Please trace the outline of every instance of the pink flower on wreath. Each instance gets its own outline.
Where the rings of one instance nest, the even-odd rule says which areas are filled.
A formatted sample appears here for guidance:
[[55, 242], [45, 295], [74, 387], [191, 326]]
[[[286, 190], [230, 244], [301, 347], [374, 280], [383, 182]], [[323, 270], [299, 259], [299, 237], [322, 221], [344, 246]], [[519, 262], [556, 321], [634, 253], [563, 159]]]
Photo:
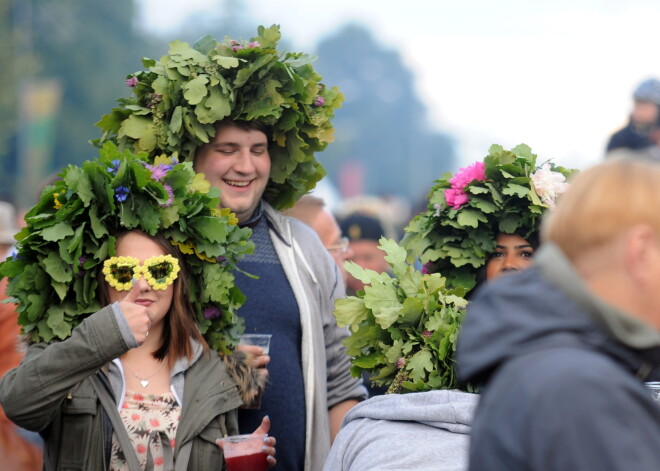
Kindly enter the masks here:
[[459, 209], [463, 205], [469, 201], [468, 196], [463, 190], [451, 188], [445, 191], [445, 198], [448, 205], [454, 209]]
[[445, 199], [448, 205], [454, 209], [458, 209], [463, 205], [467, 203], [469, 199], [466, 192], [464, 190], [467, 185], [474, 181], [483, 181], [486, 179], [485, 174], [485, 166], [483, 162], [474, 162], [476, 163], [460, 169], [449, 181], [451, 188], [445, 191]]
[[139, 82], [139, 79], [135, 76], [133, 76], [125, 80], [126, 85], [132, 88], [136, 87]]

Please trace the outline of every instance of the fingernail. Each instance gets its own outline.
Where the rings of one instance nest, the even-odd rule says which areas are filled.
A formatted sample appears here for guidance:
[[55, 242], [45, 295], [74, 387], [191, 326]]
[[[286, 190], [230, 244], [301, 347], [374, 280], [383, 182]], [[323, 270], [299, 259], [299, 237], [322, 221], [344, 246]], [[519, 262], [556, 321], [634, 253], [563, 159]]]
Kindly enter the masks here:
[[137, 280], [134, 276], [132, 279], [132, 284], [134, 284], [138, 281]]
[[267, 451], [267, 447], [265, 446], [263, 446], [262, 449], [262, 451]]
[[265, 437], [264, 440], [265, 443], [268, 443], [268, 438], [270, 437]]
[[269, 419], [269, 416], [267, 415], [266, 414], [265, 418]]

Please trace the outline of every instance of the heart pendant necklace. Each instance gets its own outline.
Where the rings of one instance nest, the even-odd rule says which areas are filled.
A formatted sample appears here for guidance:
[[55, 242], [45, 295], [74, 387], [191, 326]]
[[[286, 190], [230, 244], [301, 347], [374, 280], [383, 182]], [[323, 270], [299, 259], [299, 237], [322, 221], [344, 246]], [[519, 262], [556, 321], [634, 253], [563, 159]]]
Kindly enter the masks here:
[[162, 362], [159, 368], [148, 376], [144, 377], [139, 376], [139, 375], [124, 365], [127, 370], [137, 379], [138, 379], [142, 388], [147, 388], [150, 383], [148, 379], [152, 377], [162, 369], [166, 362]]

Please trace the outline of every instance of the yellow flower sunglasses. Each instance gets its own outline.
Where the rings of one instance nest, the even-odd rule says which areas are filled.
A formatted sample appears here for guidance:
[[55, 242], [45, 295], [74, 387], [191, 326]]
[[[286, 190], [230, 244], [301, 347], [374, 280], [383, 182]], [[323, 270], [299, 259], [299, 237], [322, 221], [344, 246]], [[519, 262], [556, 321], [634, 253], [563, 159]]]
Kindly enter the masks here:
[[104, 261], [102, 273], [105, 275], [105, 280], [114, 288], [119, 291], [125, 291], [130, 290], [133, 284], [133, 279], [139, 279], [140, 276], [144, 276], [148, 284], [155, 290], [165, 290], [168, 286], [172, 285], [177, 276], [180, 269], [179, 264], [177, 259], [170, 254], [152, 257], [147, 259], [141, 264], [137, 258], [121, 256], [120, 257], [114, 256]]

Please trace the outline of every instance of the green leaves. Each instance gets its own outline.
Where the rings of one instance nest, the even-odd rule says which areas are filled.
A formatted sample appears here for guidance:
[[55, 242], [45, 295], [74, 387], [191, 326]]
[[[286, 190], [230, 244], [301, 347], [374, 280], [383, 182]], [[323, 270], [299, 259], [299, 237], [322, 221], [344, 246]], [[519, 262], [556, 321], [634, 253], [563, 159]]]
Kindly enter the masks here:
[[192, 105], [200, 103], [202, 99], [208, 94], [206, 86], [208, 82], [208, 77], [204, 75], [200, 75], [186, 83], [182, 86], [183, 94], [184, 98]]
[[[427, 211], [415, 217], [406, 228], [402, 244], [408, 252], [408, 262], [419, 258], [428, 268], [445, 276], [450, 287], [471, 289], [475, 286], [477, 269], [485, 265], [488, 256], [494, 251], [496, 239], [499, 233], [515, 233], [524, 238], [537, 231], [543, 214], [548, 205], [543, 203], [537, 192], [532, 177], [539, 170], [536, 166], [536, 156], [526, 144], [520, 144], [509, 151], [494, 143], [483, 160], [483, 176], [467, 182], [463, 168], [456, 175], [446, 174], [436, 181], [429, 194]], [[458, 181], [462, 182], [460, 190], [468, 200], [457, 208], [451, 207], [446, 203], [445, 192]], [[573, 171], [551, 166], [553, 170], [567, 177]]]
[[[190, 162], [179, 163], [167, 156], [157, 156], [152, 163], [147, 163], [145, 154], [134, 155], [129, 151], [120, 151], [113, 143], [106, 143], [100, 151], [98, 159], [83, 163], [81, 167], [69, 166], [62, 171], [60, 179], [44, 189], [37, 205], [26, 214], [27, 227], [21, 232], [17, 256], [0, 264], [0, 275], [11, 277], [6, 292], [19, 302], [19, 322], [30, 341], [49, 341], [67, 338], [73, 329], [87, 316], [100, 308], [98, 298], [99, 270], [104, 260], [116, 253], [116, 235], [133, 228], [152, 235], [160, 233], [181, 251], [189, 272], [188, 282], [194, 314], [200, 321], [210, 346], [225, 353], [236, 343], [242, 324], [235, 312], [245, 299], [235, 285], [232, 272], [238, 259], [253, 249], [249, 229], [237, 227], [235, 215], [228, 210], [219, 209], [218, 189], [212, 189], [202, 176], [195, 173]], [[208, 309], [217, 314], [207, 319], [203, 313]]]
[[393, 277], [362, 269], [351, 263], [347, 263], [347, 269], [364, 281], [369, 279], [367, 287], [355, 297], [337, 300], [334, 313], [339, 326], [349, 326], [352, 335], [344, 341], [353, 366], [351, 370], [355, 376], [367, 371], [376, 385], [389, 385], [389, 392], [403, 392], [455, 387], [457, 381], [452, 361], [454, 350], [455, 335], [466, 303], [462, 296], [463, 292], [450, 289], [445, 286], [445, 279], [438, 274], [423, 275], [405, 262], [406, 252], [392, 240], [381, 238], [379, 247], [386, 252], [386, 259], [392, 268]]
[[336, 308], [335, 314], [338, 326], [343, 327], [350, 326], [355, 330], [357, 330], [359, 324], [364, 320], [365, 320], [369, 311], [366, 307], [364, 301], [358, 298], [350, 297], [351, 298], [338, 299], [335, 304]]
[[219, 42], [206, 35], [192, 46], [182, 41], [171, 42], [169, 52], [159, 60], [143, 59], [145, 69], [133, 75], [138, 81], [129, 98], [119, 100], [119, 105], [96, 123], [103, 131], [102, 137], [94, 142], [99, 145], [107, 141], [115, 142], [121, 150], [146, 151], [151, 162], [161, 154], [176, 156], [183, 160], [192, 160], [197, 147], [210, 141], [215, 134], [215, 123], [226, 118], [234, 120], [260, 121], [271, 128], [274, 141], [271, 147], [272, 172], [265, 198], [278, 209], [289, 207], [302, 195], [312, 189], [325, 172], [315, 157], [315, 152], [323, 150], [334, 138], [332, 123], [335, 110], [341, 106], [343, 96], [336, 87], [328, 87], [320, 82], [321, 78], [312, 67], [315, 58], [302, 53], [280, 52], [275, 49], [281, 37], [279, 25], [266, 28], [260, 25], [257, 36], [248, 41], [228, 39]]

